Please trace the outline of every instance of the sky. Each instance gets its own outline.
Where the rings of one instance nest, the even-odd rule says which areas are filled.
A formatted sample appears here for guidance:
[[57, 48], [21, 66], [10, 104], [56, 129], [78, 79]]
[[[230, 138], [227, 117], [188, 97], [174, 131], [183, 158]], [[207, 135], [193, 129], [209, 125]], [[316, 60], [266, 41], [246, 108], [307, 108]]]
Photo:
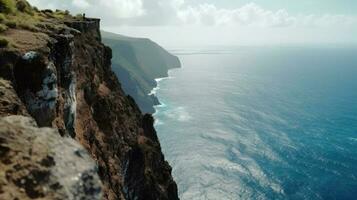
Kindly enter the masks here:
[[68, 10], [73, 14], [86, 12], [86, 16], [101, 18], [101, 25], [103, 30], [135, 37], [147, 37], [166, 47], [222, 45], [341, 45], [357, 45], [357, 0], [351, 0], [220, 0], [50, 0], [28, 0], [31, 4], [42, 9], [47, 8]]

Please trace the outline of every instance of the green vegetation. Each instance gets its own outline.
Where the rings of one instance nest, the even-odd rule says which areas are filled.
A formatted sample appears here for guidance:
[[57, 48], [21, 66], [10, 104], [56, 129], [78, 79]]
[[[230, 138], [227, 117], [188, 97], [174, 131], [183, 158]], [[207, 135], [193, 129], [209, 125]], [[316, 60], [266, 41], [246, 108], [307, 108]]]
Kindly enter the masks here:
[[5, 21], [4, 21], [6, 26], [10, 28], [16, 28], [17, 25], [15, 21], [7, 20]]
[[0, 0], [0, 33], [2, 36], [0, 39], [0, 47], [15, 48], [21, 47], [21, 44], [16, 42], [20, 40], [13, 37], [19, 37], [17, 31], [9, 31], [12, 29], [27, 30], [33, 32], [40, 32], [55, 31], [62, 30], [68, 27], [63, 23], [64, 21], [81, 20], [84, 18], [83, 17], [77, 18], [71, 16], [68, 10], [63, 11], [59, 10], [51, 11], [53, 10], [40, 10], [35, 7], [33, 7], [25, 0]]
[[33, 15], [33, 9], [29, 4], [29, 3], [23, 0], [0, 0], [0, 11], [1, 13], [10, 14], [15, 14], [18, 12], [26, 13], [32, 15]]
[[0, 0], [0, 26], [10, 28], [14, 28], [18, 27], [27, 29], [31, 27], [31, 31], [33, 26], [40, 21], [36, 18], [35, 13], [33, 9], [26, 1], [22, 0]]
[[4, 21], [6, 19], [4, 14], [0, 13], [0, 22]]
[[[35, 32], [42, 28], [51, 28], [56, 27], [56, 21], [61, 20], [66, 20], [77, 19], [70, 15], [69, 11], [64, 11], [58, 10], [54, 11], [50, 10], [43, 10], [41, 11], [36, 8], [31, 6], [27, 1], [23, 0], [0, 0], [0, 32], [3, 32], [9, 28], [16, 28], [28, 30]], [[49, 26], [52, 22], [53, 26]]]
[[83, 20], [83, 14], [78, 14], [74, 17], [78, 20]]
[[6, 31], [8, 28], [6, 25], [0, 24], [0, 33]]
[[30, 13], [28, 14], [32, 13], [32, 10], [30, 9], [31, 7], [27, 4], [28, 3], [23, 1], [19, 1], [16, 3], [16, 7], [18, 11], [23, 12]]
[[26, 23], [19, 23], [18, 27], [23, 29], [35, 32], [39, 31], [38, 30], [38, 29], [34, 24]]
[[15, 1], [13, 0], [0, 0], [0, 12], [3, 13], [13, 13], [15, 11], [16, 7]]
[[65, 13], [61, 11], [62, 12], [57, 12], [53, 13], [53, 17], [59, 19], [64, 19], [66, 17]]
[[0, 48], [5, 47], [9, 44], [9, 41], [5, 38], [0, 37]]

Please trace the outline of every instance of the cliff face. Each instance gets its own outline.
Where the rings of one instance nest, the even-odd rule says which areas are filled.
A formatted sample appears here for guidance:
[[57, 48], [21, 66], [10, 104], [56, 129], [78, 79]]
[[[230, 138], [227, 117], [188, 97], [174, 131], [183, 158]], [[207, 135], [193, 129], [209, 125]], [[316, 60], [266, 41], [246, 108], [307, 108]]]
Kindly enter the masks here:
[[[89, 153], [98, 166], [98, 174], [103, 184], [103, 199], [178, 199], [176, 185], [171, 176], [171, 168], [164, 158], [153, 125], [153, 119], [151, 115], [142, 115], [134, 100], [130, 97], [125, 95], [116, 76], [111, 70], [112, 50], [102, 44], [98, 19], [80, 19], [67, 16], [57, 18], [51, 11], [33, 11], [36, 15], [43, 16], [35, 25], [36, 29], [26, 30], [20, 27], [10, 28], [1, 34], [13, 43], [6, 48], [0, 48], [0, 76], [6, 84], [6, 91], [14, 91], [11, 96], [0, 95], [0, 102], [8, 102], [0, 105], [0, 116], [19, 115], [31, 115], [40, 127], [53, 127], [64, 137], [71, 137], [78, 141]], [[9, 183], [5, 183], [6, 188]]]
[[134, 38], [106, 32], [102, 32], [103, 38], [103, 42], [113, 49], [113, 63], [112, 68], [122, 84], [123, 89], [127, 95], [128, 94], [134, 98], [142, 112], [147, 113], [155, 113], [153, 106], [160, 103], [154, 94], [149, 94], [153, 88], [157, 87], [155, 79], [169, 76], [168, 75], [168, 69], [177, 68], [181, 66], [179, 59], [175, 56], [171, 54], [154, 42], [148, 39], [142, 38]]

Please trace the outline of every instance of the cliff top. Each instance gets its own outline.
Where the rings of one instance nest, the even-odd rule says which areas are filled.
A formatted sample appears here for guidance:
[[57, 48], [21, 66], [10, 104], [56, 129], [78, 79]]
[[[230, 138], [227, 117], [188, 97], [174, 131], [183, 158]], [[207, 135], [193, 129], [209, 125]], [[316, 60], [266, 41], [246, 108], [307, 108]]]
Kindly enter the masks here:
[[[81, 14], [73, 16], [67, 11], [57, 10], [53, 11], [48, 9], [44, 10], [40, 10], [35, 7], [32, 7], [27, 1], [21, 0], [0, 0], [0, 48], [15, 49], [21, 52], [23, 52], [45, 46], [49, 39], [47, 35], [58, 34], [67, 34], [69, 33], [74, 34], [78, 33], [78, 30], [74, 29], [76, 24], [81, 24], [86, 23], [99, 25], [99, 19], [86, 18]], [[67, 26], [71, 23], [71, 27]]]

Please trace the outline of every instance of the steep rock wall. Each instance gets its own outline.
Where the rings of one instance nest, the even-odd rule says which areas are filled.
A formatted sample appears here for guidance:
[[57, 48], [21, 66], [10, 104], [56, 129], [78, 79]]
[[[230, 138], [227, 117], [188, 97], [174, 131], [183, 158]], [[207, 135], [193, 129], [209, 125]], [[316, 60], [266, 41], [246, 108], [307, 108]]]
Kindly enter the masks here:
[[[56, 127], [62, 136], [70, 136], [79, 141], [97, 163], [99, 176], [103, 183], [103, 199], [178, 199], [177, 192], [177, 187], [171, 176], [171, 168], [164, 158], [153, 124], [153, 119], [151, 115], [142, 115], [134, 100], [122, 91], [119, 81], [111, 70], [111, 49], [105, 46], [100, 42], [99, 19], [88, 19], [82, 20], [74, 19], [63, 21], [57, 19], [50, 22], [56, 24], [56, 29], [42, 28], [47, 26], [41, 24], [38, 32], [19, 29], [11, 29], [5, 32], [5, 36], [17, 42], [16, 48], [0, 48], [0, 76], [10, 82], [10, 90], [16, 91], [19, 98], [9, 104], [21, 101], [25, 106], [8, 105], [6, 109], [1, 105], [0, 110], [4, 115], [17, 114], [26, 114], [25, 110], [34, 118], [40, 127]], [[26, 35], [26, 37], [19, 37], [19, 35]], [[27, 38], [32, 38], [30, 42]]]

